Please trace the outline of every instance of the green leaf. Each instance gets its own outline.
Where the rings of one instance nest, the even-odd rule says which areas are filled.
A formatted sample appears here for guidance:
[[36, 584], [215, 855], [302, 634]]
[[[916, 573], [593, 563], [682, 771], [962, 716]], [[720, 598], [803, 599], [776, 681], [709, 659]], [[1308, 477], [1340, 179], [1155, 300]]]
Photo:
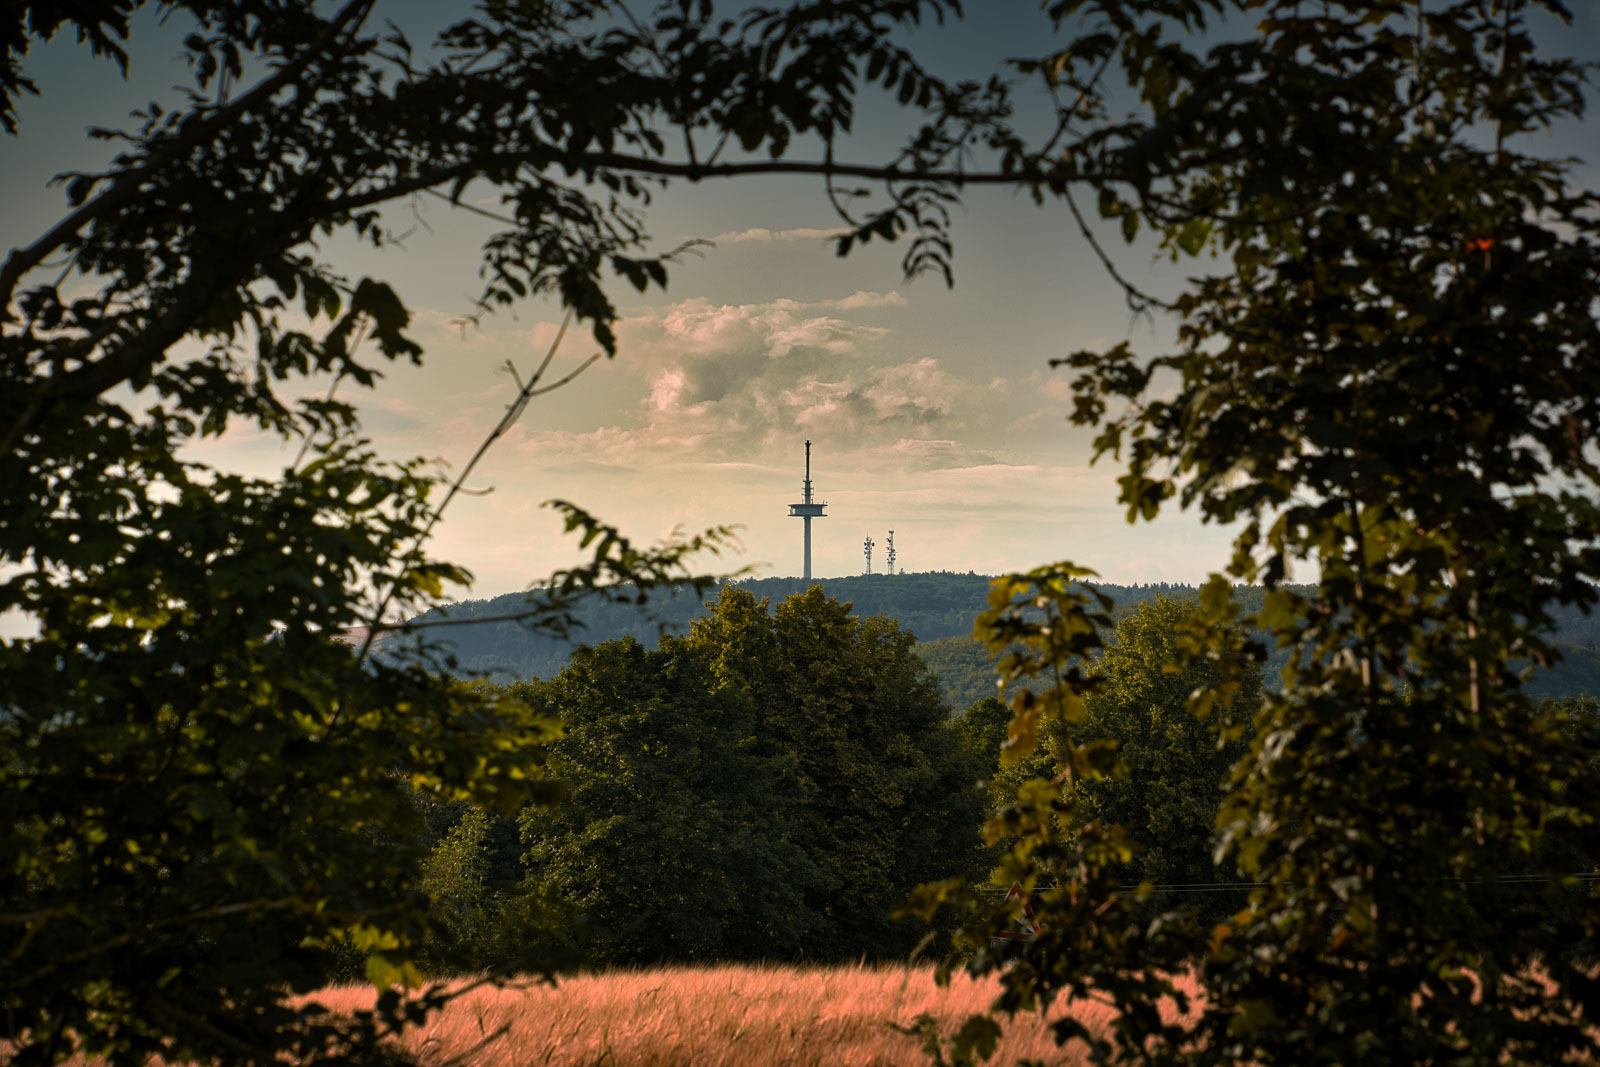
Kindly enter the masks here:
[[1282, 1026], [1282, 1021], [1269, 1001], [1258, 999], [1247, 999], [1241, 1001], [1229, 1020], [1228, 1029], [1229, 1033], [1235, 1036], [1246, 1036], [1268, 1027]]
[[986, 1061], [992, 1057], [997, 1049], [1002, 1033], [1000, 1025], [986, 1015], [975, 1015], [968, 1018], [957, 1033], [951, 1045], [952, 1062], [956, 1064], [969, 1064]]
[[[1205, 219], [1195, 218], [1187, 221], [1177, 230], [1173, 239], [1180, 250], [1190, 256], [1198, 256], [1209, 240], [1212, 228], [1211, 222]], [[1125, 227], [1125, 237], [1127, 232]]]

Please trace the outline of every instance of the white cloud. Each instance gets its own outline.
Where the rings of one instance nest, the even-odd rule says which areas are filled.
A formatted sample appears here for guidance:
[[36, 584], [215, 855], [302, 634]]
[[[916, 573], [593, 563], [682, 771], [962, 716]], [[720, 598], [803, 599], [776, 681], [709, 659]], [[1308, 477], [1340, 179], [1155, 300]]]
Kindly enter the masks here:
[[838, 300], [822, 302], [818, 306], [842, 310], [852, 310], [883, 307], [907, 307], [907, 301], [899, 292], [894, 290], [884, 293], [863, 290], [859, 290], [849, 296]]
[[[726, 523], [743, 524], [749, 554], [706, 566], [757, 565], [763, 574], [798, 570], [798, 529], [786, 506], [798, 498], [806, 437], [814, 441], [813, 478], [830, 512], [816, 533], [816, 571], [830, 575], [861, 569], [861, 537], [894, 528], [902, 566], [997, 571], [1064, 555], [1123, 579], [1149, 575], [1192, 573], [1202, 550], [1215, 555], [1215, 538], [1163, 537], [1125, 527], [1115, 501], [1115, 464], [1088, 469], [1062, 461], [1085, 453], [1063, 430], [1065, 375], [1041, 372], [1009, 378], [990, 355], [1003, 341], [1003, 324], [958, 352], [918, 336], [918, 321], [880, 311], [908, 306], [899, 292], [859, 290], [830, 298], [733, 304], [694, 299], [632, 310], [616, 324], [620, 353], [571, 386], [539, 402], [474, 471], [470, 485], [493, 493], [456, 498], [435, 549], [477, 572], [476, 596], [507, 592], [572, 561], [576, 550], [542, 500], [574, 499], [635, 536]], [[387, 455], [429, 454], [463, 463], [502, 412], [514, 386], [500, 368], [510, 358], [525, 372], [549, 347], [555, 324], [496, 321], [464, 336], [444, 313], [421, 309], [416, 324], [433, 357], [427, 370], [394, 365], [377, 393], [361, 397], [369, 428]], [[277, 469], [285, 462], [282, 445], [239, 432], [221, 444], [240, 463]], [[563, 369], [588, 352], [585, 335], [574, 330], [556, 360]]]
[[930, 356], [906, 359], [893, 351], [888, 329], [851, 322], [848, 311], [903, 303], [898, 294], [861, 292], [841, 299], [809, 303], [780, 299], [761, 304], [723, 305], [695, 298], [626, 318], [617, 324], [622, 360], [645, 378], [649, 390], [641, 403], [616, 412], [608, 425], [590, 431], [528, 431], [515, 446], [542, 467], [649, 469], [720, 463], [788, 464], [802, 435], [824, 442], [835, 469], [860, 465], [854, 458], [866, 450], [926, 469], [948, 462], [974, 462], [978, 453], [956, 444], [972, 420], [987, 418], [989, 393], [983, 383], [967, 381]]
[[819, 241], [836, 239], [850, 232], [847, 228], [820, 228], [802, 227], [775, 231], [762, 227], [756, 227], [743, 230], [724, 232], [710, 239], [713, 243], [720, 244], [759, 242], [764, 243], [809, 240]]

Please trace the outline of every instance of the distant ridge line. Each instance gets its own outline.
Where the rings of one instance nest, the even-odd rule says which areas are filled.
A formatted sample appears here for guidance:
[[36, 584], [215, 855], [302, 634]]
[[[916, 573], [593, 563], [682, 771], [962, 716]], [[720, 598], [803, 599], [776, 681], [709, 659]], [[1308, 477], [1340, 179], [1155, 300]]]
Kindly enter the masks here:
[[[626, 605], [592, 604], [580, 606], [576, 617], [580, 626], [569, 641], [533, 634], [509, 621], [474, 624], [471, 619], [515, 614], [527, 595], [521, 591], [447, 606], [441, 616], [452, 623], [415, 634], [385, 639], [393, 655], [420, 641], [454, 655], [458, 675], [503, 683], [533, 677], [548, 678], [559, 672], [576, 646], [629, 636], [652, 648], [663, 633], [686, 633], [692, 621], [704, 614], [702, 599], [683, 589], [654, 595], [644, 611]], [[991, 576], [974, 572], [924, 571], [844, 575], [806, 579], [798, 576], [729, 579], [723, 582], [775, 605], [789, 595], [819, 584], [831, 596], [850, 603], [856, 616], [885, 615], [919, 640], [919, 650], [940, 675], [941, 686], [954, 704], [970, 692], [993, 693], [993, 674], [985, 673], [981, 685], [957, 682], [956, 675], [970, 679], [976, 669], [988, 672], [986, 654], [971, 638], [973, 617], [986, 606]], [[1531, 696], [1600, 694], [1600, 615], [1589, 617], [1571, 609], [1557, 612], [1559, 640], [1568, 659], [1528, 688]], [[1193, 596], [1198, 587], [1184, 583], [1154, 582], [1123, 585], [1101, 581], [1092, 583], [1112, 596], [1119, 616], [1156, 595]], [[1238, 586], [1235, 593], [1248, 609], [1260, 600], [1261, 586]], [[713, 589], [704, 599], [714, 599], [720, 593]]]

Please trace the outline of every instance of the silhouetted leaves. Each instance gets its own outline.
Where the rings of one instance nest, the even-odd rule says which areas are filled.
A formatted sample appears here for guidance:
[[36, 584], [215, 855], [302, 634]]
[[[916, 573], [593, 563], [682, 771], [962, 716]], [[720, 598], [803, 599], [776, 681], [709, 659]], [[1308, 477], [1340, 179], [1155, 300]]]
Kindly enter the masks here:
[[[1529, 698], [1520, 666], [1551, 661], [1556, 610], [1591, 609], [1600, 562], [1594, 428], [1600, 425], [1600, 342], [1591, 315], [1600, 275], [1594, 195], [1579, 184], [1572, 163], [1532, 156], [1529, 134], [1582, 113], [1584, 66], [1538, 53], [1526, 19], [1565, 12], [1555, 3], [1476, 5], [1115, 2], [1052, 4], [1053, 16], [1115, 35], [1114, 62], [1140, 94], [1143, 108], [1127, 122], [1090, 129], [1074, 148], [1125, 181], [1100, 183], [1100, 210], [1130, 237], [1147, 224], [1175, 254], [1215, 253], [1223, 266], [1190, 281], [1175, 302], [1180, 321], [1175, 347], [1145, 361], [1125, 347], [1061, 360], [1076, 370], [1074, 422], [1098, 426], [1097, 449], [1126, 463], [1119, 490], [1131, 522], [1154, 518], [1170, 500], [1239, 530], [1228, 569], [1207, 583], [1191, 633], [1170, 652], [1174, 671], [1217, 671], [1187, 702], [1198, 716], [1233, 707], [1252, 687], [1236, 623], [1262, 627], [1287, 654], [1282, 691], [1264, 691], [1248, 752], [1227, 775], [1217, 858], [1260, 884], [1208, 933], [1180, 913], [1155, 916], [1109, 877], [1138, 853], [1096, 810], [1104, 794], [1073, 743], [1064, 784], [1030, 782], [996, 829], [1020, 838], [1002, 870], [1034, 889], [1044, 932], [1020, 956], [978, 952], [975, 967], [1001, 970], [1004, 1010], [1092, 997], [1118, 1009], [1112, 1043], [1089, 1048], [1097, 1063], [1556, 1063], [1595, 1054], [1593, 963], [1600, 908], [1586, 877], [1600, 853], [1600, 780], [1573, 754], [1594, 749], [1594, 716]], [[1066, 642], [1083, 607], [1048, 597], [1025, 626], [979, 620], [988, 641], [1032, 640], [1029, 673], [1059, 672], [1058, 696], [1018, 697], [1011, 732], [1023, 750], [1050, 717], [1070, 724], [1104, 677], [1080, 666], [1091, 644]], [[1158, 1010], [1173, 973], [1197, 967], [1205, 999], [1191, 1018], [1163, 1023]], [[1087, 87], [1096, 57], [1068, 50], [1031, 69]], [[1240, 611], [1232, 585], [1261, 580], [1268, 588], [1258, 611]], [[1296, 566], [1316, 574], [1314, 597], [1284, 587]], [[970, 928], [974, 940], [1009, 920], [1003, 911]], [[1089, 89], [1092, 116], [1106, 96]]]

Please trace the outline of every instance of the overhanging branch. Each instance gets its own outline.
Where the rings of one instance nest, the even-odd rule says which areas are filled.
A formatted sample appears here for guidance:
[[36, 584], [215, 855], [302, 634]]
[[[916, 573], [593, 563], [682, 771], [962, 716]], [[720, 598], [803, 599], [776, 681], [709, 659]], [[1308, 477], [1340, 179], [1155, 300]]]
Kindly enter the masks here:
[[298, 79], [328, 44], [350, 25], [359, 24], [376, 0], [350, 0], [304, 50], [250, 90], [199, 121], [184, 126], [176, 137], [155, 150], [143, 164], [117, 176], [107, 190], [87, 200], [31, 245], [13, 249], [0, 269], [0, 322], [10, 321], [9, 309], [21, 278], [62, 246], [90, 222], [133, 201], [139, 194], [143, 180], [197, 145], [207, 142], [240, 116], [266, 102], [281, 89]]

